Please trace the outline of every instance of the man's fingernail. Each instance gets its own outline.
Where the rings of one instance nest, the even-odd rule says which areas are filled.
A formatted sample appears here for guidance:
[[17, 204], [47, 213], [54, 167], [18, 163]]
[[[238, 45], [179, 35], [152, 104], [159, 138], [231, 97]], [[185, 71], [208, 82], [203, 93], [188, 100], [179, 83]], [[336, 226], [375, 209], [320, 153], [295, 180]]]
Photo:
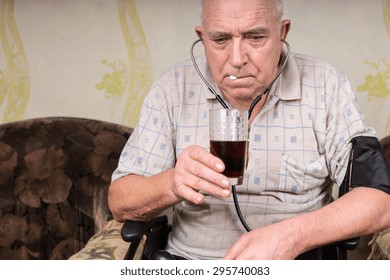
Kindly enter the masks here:
[[223, 169], [223, 165], [219, 163], [218, 164], [217, 162], [216, 167], [218, 170], [222, 170]]
[[221, 181], [224, 186], [229, 187], [230, 185], [230, 181], [225, 179], [224, 179]]
[[231, 193], [230, 190], [223, 190], [222, 192], [225, 197], [228, 197], [230, 194]]

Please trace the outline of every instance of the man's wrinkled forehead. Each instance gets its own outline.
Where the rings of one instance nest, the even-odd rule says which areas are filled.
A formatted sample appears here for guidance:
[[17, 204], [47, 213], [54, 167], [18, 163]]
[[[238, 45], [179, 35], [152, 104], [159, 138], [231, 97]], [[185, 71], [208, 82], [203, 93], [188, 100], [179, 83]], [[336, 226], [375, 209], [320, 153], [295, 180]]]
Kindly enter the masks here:
[[279, 26], [280, 21], [278, 17], [275, 17], [275, 4], [274, 0], [239, 0], [241, 1], [233, 0], [205, 0], [204, 4], [205, 4], [203, 12], [203, 26], [206, 33], [217, 31], [224, 32], [236, 32], [240, 33], [257, 28], [261, 28], [265, 30], [273, 30]]
[[237, 18], [242, 17], [247, 13], [251, 13], [253, 14], [257, 12], [261, 14], [261, 17], [267, 16], [271, 17], [275, 16], [279, 17], [277, 14], [275, 0], [211, 0], [202, 0], [202, 16], [203, 24], [207, 23], [209, 20], [218, 19], [219, 17], [228, 16], [233, 18]]

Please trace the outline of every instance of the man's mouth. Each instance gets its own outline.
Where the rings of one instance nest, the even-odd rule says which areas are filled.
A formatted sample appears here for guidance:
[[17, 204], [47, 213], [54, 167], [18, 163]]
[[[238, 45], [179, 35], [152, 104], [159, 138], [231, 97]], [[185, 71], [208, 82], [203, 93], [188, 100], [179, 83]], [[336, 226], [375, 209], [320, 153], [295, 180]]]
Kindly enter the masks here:
[[231, 75], [228, 77], [232, 80], [236, 80], [237, 78], [237, 76]]

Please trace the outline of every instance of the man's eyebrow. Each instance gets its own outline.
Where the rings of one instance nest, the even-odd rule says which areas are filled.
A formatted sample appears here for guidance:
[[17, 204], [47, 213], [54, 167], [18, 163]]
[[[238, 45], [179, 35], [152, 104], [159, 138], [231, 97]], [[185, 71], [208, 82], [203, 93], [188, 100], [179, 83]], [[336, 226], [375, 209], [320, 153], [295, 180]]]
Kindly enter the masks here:
[[242, 32], [243, 35], [260, 34], [265, 35], [269, 34], [269, 30], [265, 28], [260, 27], [256, 27], [258, 28], [255, 28]]
[[[241, 34], [245, 36], [255, 34], [260, 34], [265, 35], [269, 34], [269, 30], [265, 28], [259, 27], [251, 29], [242, 32]], [[217, 31], [211, 31], [213, 32], [209, 32], [208, 35], [210, 38], [214, 38], [229, 37], [233, 35], [229, 32]]]
[[227, 37], [231, 36], [231, 33], [230, 32], [216, 31], [211, 31], [213, 32], [209, 32], [208, 35], [211, 38], [216, 38]]

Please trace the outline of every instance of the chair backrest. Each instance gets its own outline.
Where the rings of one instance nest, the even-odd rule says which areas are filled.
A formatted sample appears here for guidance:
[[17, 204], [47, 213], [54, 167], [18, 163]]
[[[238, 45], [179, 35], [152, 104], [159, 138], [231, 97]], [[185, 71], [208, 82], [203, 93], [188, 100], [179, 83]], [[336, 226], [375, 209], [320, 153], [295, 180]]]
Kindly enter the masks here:
[[390, 135], [388, 135], [380, 140], [380, 142], [383, 148], [384, 153], [387, 163], [390, 169]]
[[70, 117], [47, 117], [0, 124], [0, 259], [66, 259], [81, 249], [97, 230], [101, 228], [106, 221], [112, 218], [108, 209], [107, 194], [112, 172], [116, 168], [121, 151], [133, 129], [124, 126], [103, 121]]

